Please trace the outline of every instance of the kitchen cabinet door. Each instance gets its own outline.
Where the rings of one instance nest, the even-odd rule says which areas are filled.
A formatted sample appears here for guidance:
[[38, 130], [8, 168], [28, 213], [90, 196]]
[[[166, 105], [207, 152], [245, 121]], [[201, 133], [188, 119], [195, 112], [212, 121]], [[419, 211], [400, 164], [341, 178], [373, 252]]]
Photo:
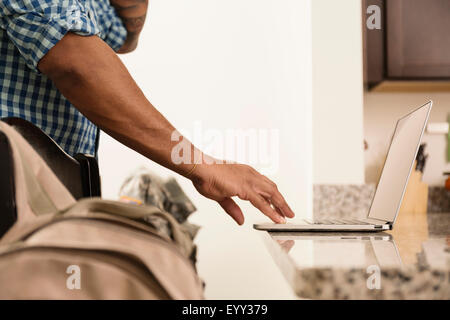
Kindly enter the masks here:
[[386, 0], [386, 29], [387, 36], [386, 40], [387, 68], [387, 77], [391, 79], [450, 79], [450, 0]]

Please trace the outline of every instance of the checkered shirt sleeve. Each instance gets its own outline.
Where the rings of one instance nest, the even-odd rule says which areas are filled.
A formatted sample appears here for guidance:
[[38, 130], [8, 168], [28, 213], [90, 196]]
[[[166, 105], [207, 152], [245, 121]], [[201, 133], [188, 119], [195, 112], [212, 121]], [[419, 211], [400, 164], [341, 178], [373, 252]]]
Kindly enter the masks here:
[[126, 37], [126, 31], [117, 15], [107, 1], [95, 1], [71, 0], [0, 0], [0, 27], [4, 29], [26, 62], [27, 66], [38, 73], [37, 65], [40, 60], [50, 49], [70, 31], [83, 36], [98, 35], [104, 40], [115, 50], [119, 49]]

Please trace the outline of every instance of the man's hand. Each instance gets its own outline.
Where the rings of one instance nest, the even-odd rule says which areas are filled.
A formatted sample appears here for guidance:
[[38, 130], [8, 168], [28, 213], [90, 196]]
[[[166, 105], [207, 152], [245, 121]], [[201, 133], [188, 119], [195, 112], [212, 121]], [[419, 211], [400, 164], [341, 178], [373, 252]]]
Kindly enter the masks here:
[[241, 226], [244, 221], [244, 216], [240, 208], [231, 197], [236, 196], [243, 200], [248, 200], [255, 207], [272, 220], [277, 223], [286, 223], [285, 217], [293, 218], [294, 214], [279, 191], [275, 183], [266, 177], [260, 174], [250, 166], [238, 164], [201, 164], [196, 167], [192, 175], [191, 179], [198, 192], [204, 196], [218, 202], [223, 209]]
[[148, 0], [110, 0], [111, 5], [114, 7], [118, 15], [121, 19], [126, 28], [127, 32], [127, 38], [124, 44], [118, 51], [118, 53], [127, 53], [135, 50], [137, 46], [140, 33], [142, 30], [145, 22], [148, 6]]

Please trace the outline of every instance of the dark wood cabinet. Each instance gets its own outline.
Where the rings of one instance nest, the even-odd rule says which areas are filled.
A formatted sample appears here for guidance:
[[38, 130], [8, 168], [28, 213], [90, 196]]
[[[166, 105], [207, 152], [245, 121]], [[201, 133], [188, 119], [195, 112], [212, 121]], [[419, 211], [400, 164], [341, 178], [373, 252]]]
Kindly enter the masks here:
[[[450, 0], [363, 0], [363, 12], [365, 19], [363, 19], [364, 37], [365, 71], [365, 79], [368, 86], [373, 86], [385, 80], [450, 80]], [[382, 29], [369, 30], [366, 25], [366, 21], [369, 15], [366, 11], [368, 6], [375, 4], [381, 8]]]

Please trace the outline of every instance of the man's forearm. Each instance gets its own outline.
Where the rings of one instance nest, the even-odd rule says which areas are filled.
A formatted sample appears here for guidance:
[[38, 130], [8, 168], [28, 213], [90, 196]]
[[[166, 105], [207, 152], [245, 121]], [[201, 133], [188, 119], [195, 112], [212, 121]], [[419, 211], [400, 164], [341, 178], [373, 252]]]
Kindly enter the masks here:
[[147, 13], [148, 5], [148, 0], [110, 0], [111, 5], [114, 7], [118, 15], [121, 19], [127, 31], [127, 36], [126, 40], [124, 44], [118, 51], [118, 53], [125, 53], [133, 51], [137, 46], [140, 33], [142, 31], [145, 21]]
[[171, 161], [171, 151], [178, 141], [172, 141], [171, 136], [175, 129], [150, 103], [138, 87], [117, 55], [97, 36], [84, 37], [69, 33], [54, 47], [47, 54], [39, 63], [39, 70], [50, 78], [65, 97], [69, 100], [89, 119], [96, 124], [103, 130], [121, 142], [147, 157], [172, 170], [184, 175], [192, 168], [192, 164], [176, 164]]

